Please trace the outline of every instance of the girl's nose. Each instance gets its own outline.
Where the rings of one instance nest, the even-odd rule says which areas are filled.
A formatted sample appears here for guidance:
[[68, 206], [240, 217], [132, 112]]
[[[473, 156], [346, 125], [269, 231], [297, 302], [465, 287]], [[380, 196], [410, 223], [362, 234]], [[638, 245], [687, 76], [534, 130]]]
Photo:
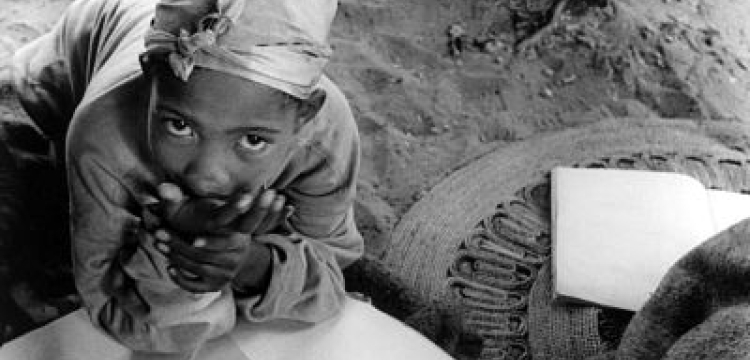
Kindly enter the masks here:
[[228, 197], [231, 193], [231, 180], [224, 163], [219, 156], [203, 156], [192, 162], [188, 167], [185, 176], [186, 185], [188, 186], [194, 195], [201, 197]]

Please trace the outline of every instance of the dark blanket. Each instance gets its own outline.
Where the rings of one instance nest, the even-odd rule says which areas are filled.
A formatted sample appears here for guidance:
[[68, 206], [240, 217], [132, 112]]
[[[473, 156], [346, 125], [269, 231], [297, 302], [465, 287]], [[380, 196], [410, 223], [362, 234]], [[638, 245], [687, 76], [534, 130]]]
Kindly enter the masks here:
[[750, 358], [750, 219], [747, 219], [713, 237], [691, 251], [678, 261], [665, 276], [655, 292], [630, 323], [615, 353], [596, 357], [623, 360], [680, 359], [684, 360], [701, 359], [721, 360]]

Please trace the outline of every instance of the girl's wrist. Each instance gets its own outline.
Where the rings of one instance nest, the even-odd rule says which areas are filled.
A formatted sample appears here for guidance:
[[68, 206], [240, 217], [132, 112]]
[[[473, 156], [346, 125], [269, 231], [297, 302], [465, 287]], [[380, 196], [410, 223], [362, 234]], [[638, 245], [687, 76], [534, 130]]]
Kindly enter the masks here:
[[271, 249], [268, 245], [259, 243], [251, 240], [249, 247], [248, 253], [243, 266], [232, 281], [232, 288], [236, 297], [249, 297], [264, 294], [266, 291], [270, 282], [272, 259]]

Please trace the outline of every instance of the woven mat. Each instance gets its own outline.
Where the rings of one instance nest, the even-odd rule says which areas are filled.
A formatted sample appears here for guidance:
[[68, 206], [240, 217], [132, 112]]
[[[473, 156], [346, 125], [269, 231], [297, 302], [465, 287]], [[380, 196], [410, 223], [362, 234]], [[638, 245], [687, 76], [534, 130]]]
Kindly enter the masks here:
[[[693, 176], [709, 187], [740, 192], [750, 192], [750, 177], [747, 171], [750, 159], [744, 146], [728, 146], [705, 134], [714, 132], [710, 125], [700, 126], [688, 121], [665, 120], [615, 119], [530, 140], [502, 148], [483, 157], [448, 177], [433, 189], [407, 213], [395, 230], [391, 245], [386, 253], [385, 261], [397, 277], [425, 299], [449, 301], [467, 311], [466, 325], [480, 334], [485, 342], [481, 359], [578, 359], [605, 351], [608, 347], [601, 335], [601, 310], [597, 308], [553, 308], [549, 302], [549, 278], [538, 274], [550, 256], [549, 173], [554, 166], [633, 168], [680, 172]], [[750, 131], [746, 126], [737, 124], [729, 132], [744, 138]]]

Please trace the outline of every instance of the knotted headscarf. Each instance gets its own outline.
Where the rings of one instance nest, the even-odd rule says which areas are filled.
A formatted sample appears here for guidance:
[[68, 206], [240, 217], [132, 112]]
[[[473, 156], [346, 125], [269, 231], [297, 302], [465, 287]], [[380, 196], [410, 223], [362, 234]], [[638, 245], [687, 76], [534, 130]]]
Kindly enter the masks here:
[[145, 39], [146, 53], [164, 55], [177, 77], [187, 81], [193, 69], [197, 66], [230, 74], [261, 83], [302, 99], [308, 98], [318, 83], [332, 52], [328, 44], [328, 35], [337, 7], [337, 0], [158, 0], [153, 24]]

